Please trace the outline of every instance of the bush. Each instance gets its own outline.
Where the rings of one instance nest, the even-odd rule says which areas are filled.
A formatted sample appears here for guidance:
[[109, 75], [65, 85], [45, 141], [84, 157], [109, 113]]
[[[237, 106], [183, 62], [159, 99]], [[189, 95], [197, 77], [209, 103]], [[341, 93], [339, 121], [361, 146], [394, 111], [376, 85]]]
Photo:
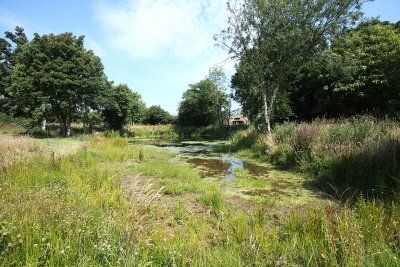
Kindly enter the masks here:
[[274, 150], [269, 154], [269, 160], [274, 164], [281, 168], [288, 169], [294, 167], [296, 163], [296, 156], [294, 151], [290, 145], [285, 144], [281, 144], [277, 146], [276, 146]]

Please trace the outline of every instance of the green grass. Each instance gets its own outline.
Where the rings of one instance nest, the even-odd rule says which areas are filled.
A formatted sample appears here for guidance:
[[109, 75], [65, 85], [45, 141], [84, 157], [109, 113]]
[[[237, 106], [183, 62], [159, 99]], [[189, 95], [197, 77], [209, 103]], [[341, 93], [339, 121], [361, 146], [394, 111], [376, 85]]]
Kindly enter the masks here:
[[[331, 204], [302, 206], [297, 209], [287, 210], [280, 219], [269, 205], [254, 203], [254, 211], [245, 211], [226, 204], [229, 200], [217, 184], [201, 179], [197, 170], [175, 158], [176, 154], [141, 146], [129, 145], [125, 138], [113, 138], [93, 137], [87, 145], [79, 149], [76, 153], [53, 158], [37, 157], [23, 163], [18, 162], [0, 171], [0, 266], [254, 266], [300, 266], [398, 266], [400, 262], [400, 237], [398, 231], [398, 224], [400, 220], [400, 205], [398, 201], [385, 202], [360, 200], [352, 206]], [[122, 183], [129, 175], [140, 173], [143, 179], [152, 177], [159, 182], [158, 186], [172, 187], [150, 205], [128, 198]], [[299, 178], [294, 174], [272, 170], [269, 176], [295, 181]], [[257, 187], [263, 185], [250, 182], [250, 177], [245, 177], [247, 185]], [[138, 156], [142, 149], [145, 156], [141, 162]], [[146, 199], [134, 194], [135, 200]]]
[[249, 171], [248, 171], [244, 169], [236, 169], [235, 172], [236, 178], [231, 182], [234, 184], [243, 186], [248, 187], [263, 189], [267, 188], [268, 184], [267, 180], [262, 177], [255, 177], [249, 174]]
[[210, 182], [205, 181], [200, 179], [200, 171], [185, 163], [179, 163], [175, 162], [172, 164], [171, 162], [164, 160], [151, 160], [132, 166], [132, 172], [139, 173], [160, 179], [160, 184], [163, 188], [163, 193], [171, 195], [180, 195], [186, 192], [191, 192], [193, 193], [209, 191], [214, 191], [218, 189], [216, 185]]
[[[268, 160], [280, 168], [296, 170], [310, 175], [321, 181], [321, 187], [333, 194], [347, 192], [348, 197], [362, 193], [362, 194], [373, 197], [381, 196], [389, 198], [400, 191], [400, 129], [397, 122], [392, 120], [379, 120], [365, 116], [336, 121], [316, 120], [310, 123], [303, 123], [297, 124], [292, 122], [276, 125], [272, 135], [257, 135], [252, 129], [235, 134], [231, 139], [232, 146], [242, 156]], [[333, 187], [337, 192], [331, 191]]]
[[199, 202], [204, 204], [210, 207], [213, 213], [217, 215], [221, 210], [223, 205], [223, 201], [222, 197], [221, 192], [217, 191], [211, 191], [203, 194], [198, 198]]
[[169, 125], [144, 125], [130, 126], [132, 127], [127, 126], [125, 127], [127, 136], [128, 135], [137, 138], [154, 139], [159, 140], [157, 139], [166, 140], [173, 140], [178, 139], [178, 135], [172, 125], [168, 124]]

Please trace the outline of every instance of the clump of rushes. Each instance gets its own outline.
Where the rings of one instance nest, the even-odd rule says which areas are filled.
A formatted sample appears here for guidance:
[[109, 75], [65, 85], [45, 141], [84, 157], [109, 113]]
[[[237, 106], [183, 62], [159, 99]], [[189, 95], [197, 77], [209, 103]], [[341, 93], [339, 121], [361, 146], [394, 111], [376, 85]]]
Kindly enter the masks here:
[[139, 161], [142, 162], [143, 162], [145, 156], [143, 148], [142, 147], [139, 151]]
[[222, 202], [223, 204], [222, 196], [220, 191], [214, 191], [212, 192], [207, 192], [200, 196], [199, 201], [204, 204], [210, 207], [212, 213], [216, 215], [218, 215], [220, 212], [222, 208]]

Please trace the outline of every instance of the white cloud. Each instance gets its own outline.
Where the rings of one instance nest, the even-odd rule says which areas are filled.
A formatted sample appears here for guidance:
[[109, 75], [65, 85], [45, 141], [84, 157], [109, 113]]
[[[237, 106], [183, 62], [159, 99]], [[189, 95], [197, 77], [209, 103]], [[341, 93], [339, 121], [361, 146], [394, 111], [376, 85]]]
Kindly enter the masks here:
[[201, 57], [207, 56], [214, 47], [213, 35], [219, 32], [225, 27], [224, 23], [226, 11], [225, 4], [225, 0], [205, 0], [201, 1], [187, 0], [127, 0], [116, 5], [110, 2], [101, 2], [97, 8], [97, 17], [102, 25], [108, 30], [109, 40], [113, 46], [118, 48], [129, 54], [132, 57], [141, 59], [152, 58], [158, 58], [161, 56], [167, 56], [187, 60], [197, 60]]
[[175, 114], [177, 105], [181, 98], [183, 91], [187, 89], [189, 84], [193, 84], [204, 78], [211, 66], [218, 65], [223, 67], [229, 79], [234, 71], [234, 63], [223, 49], [215, 46], [214, 35], [219, 33], [226, 28], [226, 0], [99, 0], [96, 9], [96, 18], [105, 31], [107, 48], [122, 51], [127, 56], [123, 59], [114, 58], [110, 61], [110, 69], [127, 68], [136, 69], [136, 71], [124, 76], [119, 76], [126, 82], [132, 81], [131, 86], [140, 93], [148, 105], [158, 104]]

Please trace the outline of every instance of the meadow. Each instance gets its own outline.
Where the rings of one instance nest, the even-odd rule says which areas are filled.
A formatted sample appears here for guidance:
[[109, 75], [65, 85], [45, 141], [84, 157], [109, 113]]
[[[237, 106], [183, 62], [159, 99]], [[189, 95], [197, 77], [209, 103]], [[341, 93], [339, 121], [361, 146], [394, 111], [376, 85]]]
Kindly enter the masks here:
[[[240, 194], [235, 195], [213, 179], [205, 179], [198, 168], [182, 159], [178, 153], [159, 148], [133, 144], [126, 138], [101, 134], [71, 139], [35, 139], [28, 137], [1, 137], [2, 155], [6, 150], [16, 158], [3, 165], [0, 174], [0, 266], [250, 266], [394, 266], [399, 265], [400, 240], [398, 228], [400, 217], [400, 204], [395, 198], [385, 199], [360, 197], [350, 202], [336, 200], [329, 197], [314, 197], [301, 204], [297, 203], [283, 209], [279, 203], [271, 203], [271, 196], [244, 199]], [[267, 156], [290, 169], [285, 171], [266, 163], [271, 178], [312, 180], [314, 169], [304, 166], [295, 154], [293, 161], [286, 153], [277, 152], [285, 143], [282, 138], [289, 138], [304, 125], [288, 125], [281, 127], [293, 128], [292, 132], [277, 128], [274, 146], [268, 147], [269, 143], [257, 136], [255, 143], [240, 150], [237, 144], [249, 141], [248, 132], [242, 132], [232, 137], [232, 145], [242, 157], [252, 157], [255, 163], [266, 160]], [[237, 171], [238, 180], [230, 182], [237, 188], [242, 186], [263, 189], [271, 183], [267, 178], [253, 178], [244, 171]], [[372, 143], [393, 136], [397, 126], [386, 127], [382, 127], [382, 135], [361, 139]], [[321, 127], [328, 129], [333, 126], [323, 122]], [[337, 137], [336, 142], [351, 137]], [[58, 148], [65, 153], [53, 153]], [[267, 147], [274, 153], [268, 154]], [[290, 199], [295, 200], [298, 196], [294, 195]], [[366, 144], [359, 144], [361, 150]]]

